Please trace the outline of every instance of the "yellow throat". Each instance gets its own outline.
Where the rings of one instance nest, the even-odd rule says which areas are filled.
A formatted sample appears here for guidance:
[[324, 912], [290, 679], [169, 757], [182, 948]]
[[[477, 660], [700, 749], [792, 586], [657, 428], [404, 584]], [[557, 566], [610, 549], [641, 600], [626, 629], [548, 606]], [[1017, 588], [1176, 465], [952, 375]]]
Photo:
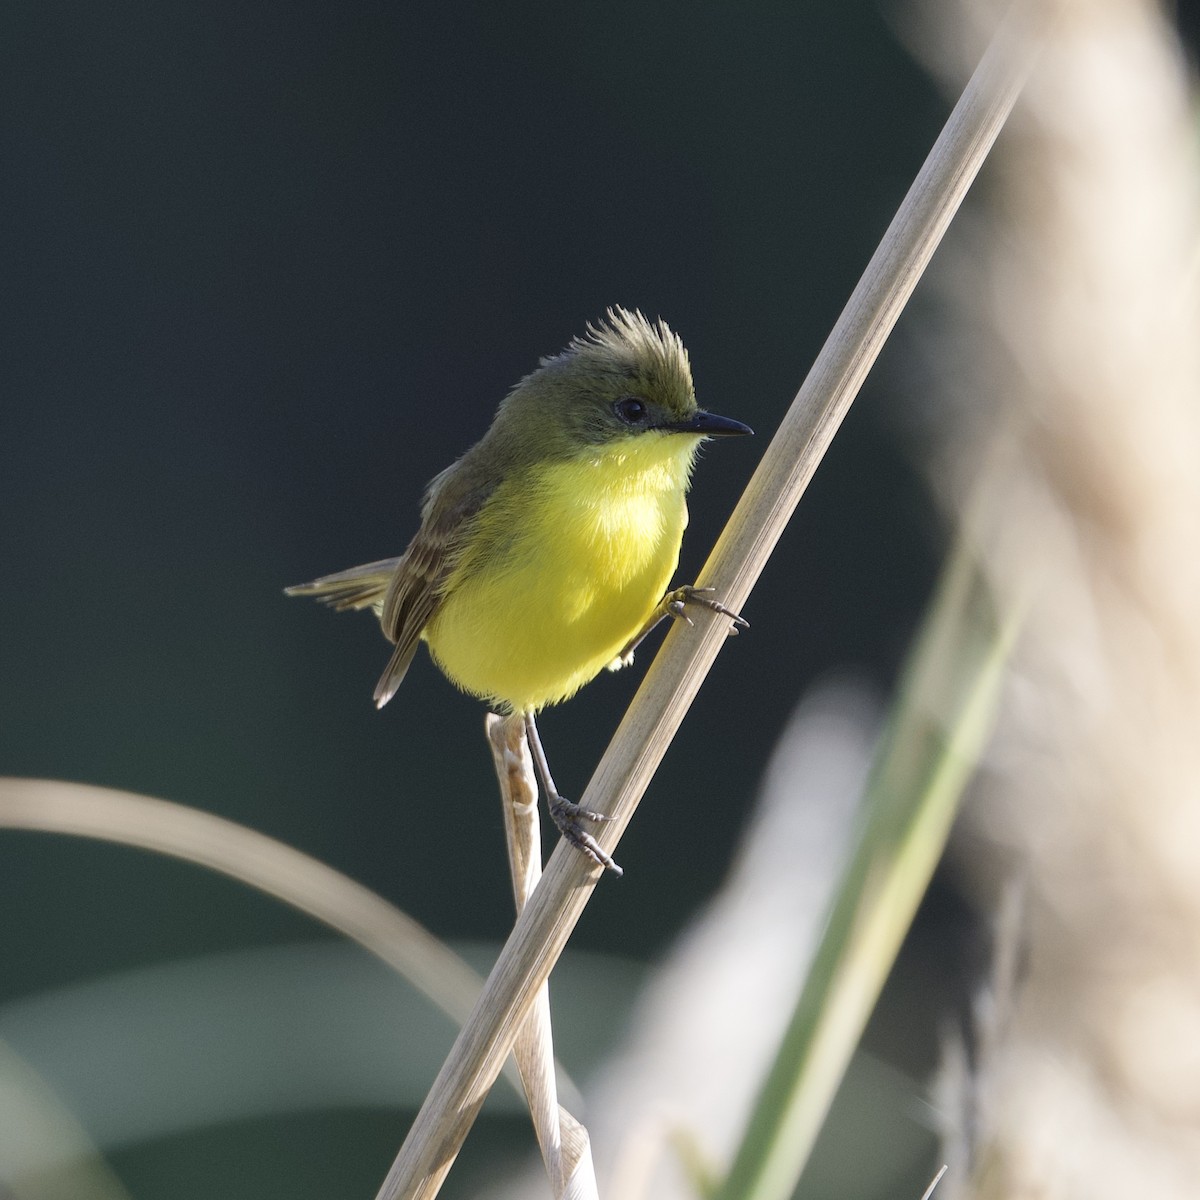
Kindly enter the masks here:
[[653, 612], [674, 575], [687, 516], [685, 494], [700, 438], [687, 433], [648, 433], [611, 446], [591, 447], [568, 461], [537, 466], [504, 481], [480, 511], [478, 532], [445, 585], [441, 606], [422, 634], [439, 666], [456, 685], [510, 712], [534, 711], [567, 698], [616, 659]]

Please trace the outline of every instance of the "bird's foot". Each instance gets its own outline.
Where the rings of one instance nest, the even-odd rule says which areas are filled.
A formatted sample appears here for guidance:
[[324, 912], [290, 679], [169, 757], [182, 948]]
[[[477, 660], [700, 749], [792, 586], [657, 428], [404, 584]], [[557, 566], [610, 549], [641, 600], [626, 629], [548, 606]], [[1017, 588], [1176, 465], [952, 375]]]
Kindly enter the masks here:
[[690, 585], [685, 585], [668, 592], [662, 603], [663, 610], [672, 617], [686, 621], [690, 625], [695, 625], [685, 608], [689, 604], [697, 604], [731, 620], [730, 635], [736, 635], [741, 628], [749, 628], [749, 622], [714, 598], [715, 589], [710, 587], [700, 588]]
[[599, 823], [610, 821], [612, 817], [583, 807], [555, 793], [547, 796], [547, 804], [551, 817], [566, 840], [594, 862], [618, 876], [624, 872], [601, 847], [592, 835], [584, 826], [583, 822], [588, 821]]

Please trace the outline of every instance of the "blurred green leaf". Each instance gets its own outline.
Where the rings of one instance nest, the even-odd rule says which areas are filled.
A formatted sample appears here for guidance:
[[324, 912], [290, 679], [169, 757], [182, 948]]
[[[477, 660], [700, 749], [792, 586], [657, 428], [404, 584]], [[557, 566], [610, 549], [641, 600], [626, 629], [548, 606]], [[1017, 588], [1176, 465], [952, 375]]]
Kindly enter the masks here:
[[833, 1097], [942, 852], [963, 789], [989, 737], [1001, 681], [1018, 623], [1015, 615], [999, 620], [984, 582], [968, 552], [961, 547], [948, 566], [911, 659], [864, 797], [861, 832], [830, 910], [828, 924], [775, 1061], [767, 1077], [728, 1175], [712, 1194], [718, 1200], [787, 1200], [793, 1193]]

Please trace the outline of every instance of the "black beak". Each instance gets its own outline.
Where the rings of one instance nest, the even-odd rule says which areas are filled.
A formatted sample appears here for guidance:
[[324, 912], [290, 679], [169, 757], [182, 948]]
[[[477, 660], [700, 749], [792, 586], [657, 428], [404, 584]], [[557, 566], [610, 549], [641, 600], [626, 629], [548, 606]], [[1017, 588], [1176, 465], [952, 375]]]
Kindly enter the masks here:
[[753, 431], [748, 425], [736, 420], [701, 410], [688, 420], [656, 426], [661, 430], [668, 432], [687, 433], [708, 437], [753, 435]]

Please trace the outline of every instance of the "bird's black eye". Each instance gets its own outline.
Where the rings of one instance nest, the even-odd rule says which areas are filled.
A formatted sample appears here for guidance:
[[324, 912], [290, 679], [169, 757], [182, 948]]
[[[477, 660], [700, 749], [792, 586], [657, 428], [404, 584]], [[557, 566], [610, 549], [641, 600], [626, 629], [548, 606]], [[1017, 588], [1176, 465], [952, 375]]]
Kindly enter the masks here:
[[629, 425], [638, 425], [647, 417], [647, 406], [643, 401], [635, 397], [625, 397], [614, 404], [614, 411], [620, 420]]

